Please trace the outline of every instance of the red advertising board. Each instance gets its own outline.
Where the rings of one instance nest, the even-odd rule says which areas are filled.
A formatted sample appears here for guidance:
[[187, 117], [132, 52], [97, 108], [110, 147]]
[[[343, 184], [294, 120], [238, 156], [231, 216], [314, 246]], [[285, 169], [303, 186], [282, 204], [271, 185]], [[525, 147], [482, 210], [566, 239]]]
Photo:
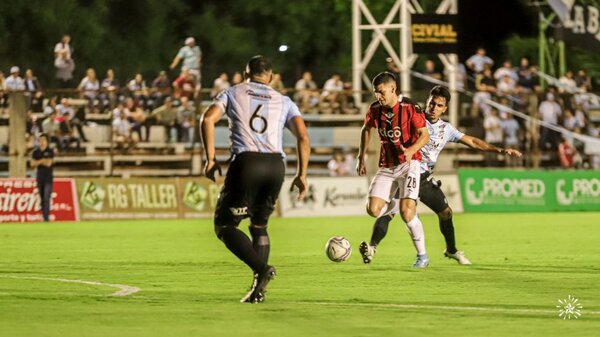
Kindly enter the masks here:
[[[43, 220], [41, 210], [41, 202], [37, 187], [36, 179], [7, 178], [9, 179], [0, 179], [0, 223], [11, 222], [37, 222]], [[50, 217], [50, 221], [77, 221], [79, 212], [74, 180], [66, 178], [55, 178], [53, 182], [52, 205]]]

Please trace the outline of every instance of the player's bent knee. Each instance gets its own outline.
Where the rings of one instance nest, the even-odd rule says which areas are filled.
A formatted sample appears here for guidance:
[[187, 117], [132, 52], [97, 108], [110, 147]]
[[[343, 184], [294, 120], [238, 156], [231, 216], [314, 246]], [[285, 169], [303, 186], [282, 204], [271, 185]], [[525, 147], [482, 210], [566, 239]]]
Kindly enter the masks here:
[[376, 205], [368, 205], [367, 208], [367, 212], [371, 217], [375, 217], [375, 218], [379, 216], [383, 207]]
[[438, 213], [438, 217], [443, 220], [447, 220], [451, 218], [453, 214], [452, 208], [448, 207], [447, 208]]

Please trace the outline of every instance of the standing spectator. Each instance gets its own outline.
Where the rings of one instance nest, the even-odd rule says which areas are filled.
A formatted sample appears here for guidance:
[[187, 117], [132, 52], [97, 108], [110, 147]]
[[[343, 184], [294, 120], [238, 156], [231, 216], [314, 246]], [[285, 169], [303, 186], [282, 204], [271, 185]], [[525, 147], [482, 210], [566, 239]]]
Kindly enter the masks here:
[[161, 70], [156, 78], [152, 81], [151, 96], [152, 103], [151, 105], [151, 109], [154, 109], [163, 104], [165, 98], [171, 95], [172, 90], [171, 87], [171, 82], [167, 76], [167, 71]]
[[578, 122], [573, 113], [571, 109], [565, 109], [564, 112], [563, 121], [563, 125], [567, 130], [571, 131], [575, 131], [576, 128], [581, 128], [578, 124]]
[[491, 109], [490, 105], [485, 102], [485, 100], [492, 100], [492, 93], [496, 92], [495, 82], [492, 76], [491, 71], [487, 66], [486, 69], [481, 73], [477, 75], [476, 80], [476, 86], [477, 92], [473, 96], [472, 112], [472, 117], [477, 117], [482, 110], [484, 118], [488, 115]]
[[[125, 101], [125, 108], [123, 112], [125, 113], [128, 119], [132, 124], [132, 132], [137, 132], [140, 142], [143, 138], [147, 143], [150, 135], [150, 129], [151, 123], [147, 116], [145, 112], [132, 97], [128, 97]], [[144, 127], [145, 131], [145, 138], [142, 137], [141, 128]]]
[[113, 138], [113, 142], [116, 143], [116, 146], [125, 150], [126, 152], [130, 147], [135, 145], [135, 140], [133, 139], [131, 130], [132, 126], [128, 120], [126, 114], [122, 113], [117, 117], [115, 117], [112, 123]]
[[148, 98], [148, 89], [141, 73], [136, 73], [134, 79], [130, 80], [127, 86], [131, 96], [135, 99], [138, 104], [145, 109]]
[[75, 68], [75, 63], [73, 59], [73, 49], [70, 43], [72, 38], [68, 35], [63, 35], [61, 42], [57, 43], [54, 49], [55, 60], [54, 63], [56, 70], [56, 77], [58, 80], [58, 88], [71, 88], [72, 84], [73, 72]]
[[566, 136], [562, 135], [562, 140], [558, 147], [558, 155], [561, 168], [571, 168], [575, 167], [575, 159], [577, 151]]
[[592, 87], [592, 85], [591, 78], [587, 75], [585, 70], [581, 69], [580, 69], [574, 79], [575, 79], [576, 85], [579, 89], [583, 86], [585, 86], [587, 90], [587, 91], [591, 91]]
[[115, 76], [113, 69], [108, 69], [106, 74], [106, 78], [101, 82], [101, 89], [100, 98], [101, 104], [103, 111], [109, 111], [114, 108], [117, 104], [118, 100], [118, 91], [120, 87], [119, 83]]
[[275, 90], [284, 95], [288, 92], [287, 91], [281, 77], [281, 74], [277, 73], [274, 73], [273, 76], [272, 80], [269, 85]]
[[177, 98], [184, 96], [189, 99], [193, 99], [195, 94], [196, 90], [197, 83], [189, 69], [183, 68], [181, 75], [173, 82], [174, 93], [174, 97]]
[[6, 91], [10, 92], [15, 91], [24, 91], [25, 89], [25, 83], [24, 81], [19, 75], [20, 70], [18, 66], [13, 66], [10, 70], [11, 75], [5, 80]]
[[344, 93], [344, 88], [343, 83], [339, 74], [335, 73], [325, 82], [321, 96], [322, 101], [329, 103], [331, 105], [332, 111], [336, 111], [340, 114], [346, 106], [347, 100]]
[[92, 68], [88, 68], [86, 72], [86, 76], [81, 80], [77, 88], [81, 92], [83, 97], [88, 100], [88, 108], [90, 113], [95, 112], [95, 109], [98, 95], [100, 88], [100, 84], [97, 78], [95, 70]]
[[195, 125], [195, 112], [193, 104], [190, 100], [185, 97], [181, 97], [180, 101], [181, 105], [177, 110], [177, 118], [178, 140], [182, 142], [191, 143], [193, 139], [194, 133], [193, 133]]
[[[491, 108], [489, 113], [484, 119], [485, 137], [485, 141], [497, 147], [502, 147], [503, 139], [503, 130], [501, 126], [500, 120], [498, 117], [498, 112], [495, 108]], [[486, 166], [491, 167], [497, 166], [497, 153], [493, 152], [488, 152], [484, 153]]]
[[466, 62], [467, 67], [475, 74], [482, 73], [486, 65], [490, 68], [494, 65], [494, 61], [486, 55], [485, 49], [481, 47], [477, 48], [476, 54], [472, 55]]
[[506, 74], [502, 76], [502, 78], [498, 81], [497, 86], [497, 95], [502, 96], [513, 96], [516, 92], [516, 82], [510, 75]]
[[534, 73], [527, 57], [521, 57], [519, 66], [517, 70], [518, 81], [517, 83], [525, 93], [530, 93], [534, 91], [535, 87], [539, 84], [537, 78]]
[[329, 176], [349, 176], [352, 171], [352, 160], [349, 156], [345, 156], [341, 150], [336, 149], [333, 154], [333, 158], [329, 161], [327, 165], [329, 172]]
[[559, 87], [559, 91], [561, 94], [564, 93], [571, 93], [575, 92], [577, 87], [573, 72], [571, 70], [567, 70], [563, 76], [559, 78], [559, 82], [562, 86]]
[[24, 84], [25, 82], [25, 89], [29, 95], [29, 108], [36, 112], [42, 112], [43, 94], [42, 88], [40, 83], [33, 73], [32, 69], [27, 69], [25, 73]]
[[45, 134], [41, 134], [39, 138], [39, 147], [35, 148], [32, 154], [32, 158], [31, 163], [32, 167], [37, 168], [36, 176], [38, 191], [40, 196], [42, 213], [44, 221], [48, 222], [50, 219], [50, 215], [53, 184], [53, 165], [54, 151], [49, 147], [48, 136]]
[[[173, 141], [177, 141], [177, 109], [173, 105], [171, 98], [166, 98], [163, 105], [155, 109], [151, 112], [150, 117], [156, 120], [156, 124], [164, 126], [165, 132], [165, 138], [168, 142]], [[173, 133], [176, 135], [173, 138]]]
[[319, 95], [316, 83], [313, 81], [311, 72], [306, 71], [303, 74], [301, 79], [296, 82], [295, 88], [296, 92], [294, 96], [295, 101], [300, 104], [300, 109], [302, 113], [306, 112], [310, 108], [316, 106], [319, 102]]
[[516, 72], [511, 63], [509, 60], [505, 60], [502, 67], [498, 68], [494, 73], [494, 79], [499, 82], [500, 81], [506, 76], [507, 76], [515, 82], [518, 81], [518, 77]]
[[[555, 97], [553, 93], [548, 93], [545, 100], [541, 103], [538, 109], [540, 116], [542, 121], [554, 125], [558, 125], [558, 121], [562, 114], [562, 109], [559, 104], [555, 101]], [[558, 144], [557, 133], [550, 129], [540, 125], [540, 145], [542, 149], [556, 149]]]
[[424, 74], [438, 80], [442, 80], [442, 75], [441, 73], [437, 71], [434, 60], [429, 59], [425, 61], [425, 65]]
[[223, 72], [214, 80], [212, 89], [211, 90], [211, 98], [215, 98], [220, 92], [229, 88], [230, 86], [227, 73]]
[[[456, 74], [456, 88], [459, 90], [463, 90], [466, 88], [467, 84], [467, 72], [464, 64], [460, 63], [459, 62], [458, 67]], [[447, 81], [449, 81], [450, 72], [446, 67], [444, 70], [444, 77], [445, 75]]]
[[[512, 113], [504, 113], [504, 117], [501, 121], [501, 127], [503, 132], [504, 140], [504, 147], [510, 149], [519, 149], [519, 145], [518, 132], [520, 128], [519, 124], [513, 117]], [[505, 156], [506, 166], [511, 167], [515, 167], [520, 166], [520, 158], [513, 156]]]
[[201, 85], [201, 71], [200, 71], [202, 59], [202, 53], [200, 47], [196, 45], [195, 39], [192, 37], [188, 37], [185, 41], [185, 46], [180, 49], [170, 65], [170, 69], [174, 69], [181, 60], [182, 62], [182, 72], [185, 67], [195, 78], [199, 88]]
[[239, 72], [235, 72], [232, 76], [231, 85], [233, 86], [239, 84], [243, 82], [243, 78], [241, 73]]

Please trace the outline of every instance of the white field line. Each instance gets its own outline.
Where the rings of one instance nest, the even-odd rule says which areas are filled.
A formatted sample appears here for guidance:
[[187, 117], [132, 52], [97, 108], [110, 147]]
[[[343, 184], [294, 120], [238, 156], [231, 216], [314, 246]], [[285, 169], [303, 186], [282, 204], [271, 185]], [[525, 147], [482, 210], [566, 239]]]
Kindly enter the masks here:
[[37, 280], [54, 281], [68, 283], [75, 283], [91, 285], [102, 286], [110, 287], [120, 289], [114, 293], [110, 296], [121, 297], [130, 295], [138, 292], [141, 290], [140, 288], [127, 285], [116, 284], [112, 284], [99, 282], [82, 280], [76, 280], [57, 278], [38, 277], [28, 276], [1, 275], [0, 276], [1, 278], [22, 279]]
[[[300, 301], [295, 302], [291, 302], [292, 304], [326, 306], [352, 306], [359, 307], [382, 308], [413, 309], [428, 309], [435, 310], [458, 311], [478, 311], [483, 312], [514, 313], [552, 314], [557, 315], [559, 311], [555, 310], [528, 309], [489, 307], [465, 306], [426, 305], [414, 304], [379, 303], [375, 303], [337, 302], [322, 302]], [[600, 315], [600, 311], [593, 311], [585, 310], [585, 306], [581, 311], [583, 317], [588, 314], [595, 315]]]

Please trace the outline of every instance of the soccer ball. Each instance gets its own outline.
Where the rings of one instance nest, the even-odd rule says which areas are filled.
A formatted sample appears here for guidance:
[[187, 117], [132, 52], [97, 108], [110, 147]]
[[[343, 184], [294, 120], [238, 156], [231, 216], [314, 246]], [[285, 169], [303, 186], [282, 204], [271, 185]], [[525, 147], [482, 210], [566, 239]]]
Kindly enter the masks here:
[[325, 248], [326, 254], [328, 258], [332, 261], [337, 262], [341, 262], [345, 261], [350, 257], [352, 250], [350, 242], [342, 236], [334, 236], [327, 241]]

